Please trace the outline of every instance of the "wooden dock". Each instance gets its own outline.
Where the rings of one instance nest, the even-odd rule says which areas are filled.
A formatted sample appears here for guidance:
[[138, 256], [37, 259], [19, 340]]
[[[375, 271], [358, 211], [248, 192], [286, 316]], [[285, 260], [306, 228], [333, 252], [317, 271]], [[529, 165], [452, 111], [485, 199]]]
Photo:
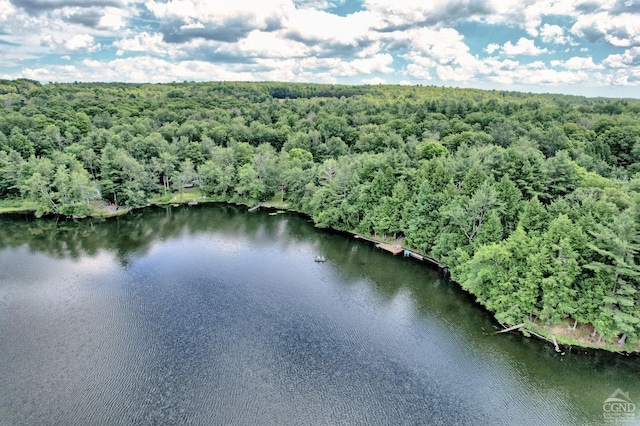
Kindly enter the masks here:
[[355, 233], [354, 238], [359, 239], [361, 239], [372, 243], [377, 244], [380, 242], [375, 240], [374, 239], [357, 234], [356, 235]]
[[443, 271], [448, 270], [447, 266], [429, 257], [425, 256], [406, 250], [406, 251], [410, 253], [407, 255], [418, 260], [422, 262], [428, 263], [434, 266]]
[[248, 209], [249, 212], [252, 212], [257, 210], [265, 203], [262, 201], [253, 207]]
[[364, 240], [374, 244], [376, 248], [380, 248], [393, 254], [396, 255], [403, 253], [405, 257], [410, 257], [425, 263], [427, 263], [438, 269], [445, 274], [449, 274], [449, 270], [447, 266], [429, 257], [418, 254], [397, 244], [394, 245], [380, 242], [372, 238], [357, 234], [355, 234], [353, 238]]
[[393, 255], [397, 255], [403, 252], [404, 252], [404, 250], [401, 246], [397, 245], [392, 245], [384, 243], [377, 243], [375, 247], [378, 248], [385, 250], [392, 253]]

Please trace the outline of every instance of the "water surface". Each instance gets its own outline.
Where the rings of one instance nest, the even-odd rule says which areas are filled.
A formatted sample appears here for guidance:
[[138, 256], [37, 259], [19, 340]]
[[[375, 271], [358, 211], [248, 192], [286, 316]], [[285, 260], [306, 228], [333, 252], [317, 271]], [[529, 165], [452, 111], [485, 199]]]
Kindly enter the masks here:
[[[102, 222], [57, 223], [49, 221], [0, 219], [0, 425], [171, 424], [214, 425], [222, 424], [263, 425], [339, 424], [390, 425], [440, 424], [444, 425], [515, 424], [547, 425], [603, 424], [603, 401], [620, 387], [640, 406], [640, 359], [594, 351], [568, 351], [561, 357], [549, 345], [514, 334], [493, 336], [495, 322], [468, 295], [421, 264], [384, 253], [363, 242], [317, 230], [303, 218], [290, 215], [271, 216], [231, 206], [155, 209]], [[326, 263], [314, 263], [315, 255], [324, 255]]]

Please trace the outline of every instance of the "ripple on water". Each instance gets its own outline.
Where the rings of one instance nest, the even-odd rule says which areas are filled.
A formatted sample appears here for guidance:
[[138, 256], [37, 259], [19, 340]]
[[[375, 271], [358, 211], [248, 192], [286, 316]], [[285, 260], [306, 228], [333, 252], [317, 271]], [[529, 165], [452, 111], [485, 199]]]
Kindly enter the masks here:
[[[195, 209], [183, 214], [213, 214], [208, 231], [175, 233], [175, 237], [153, 242], [145, 251], [134, 244], [133, 252], [105, 253], [79, 260], [56, 259], [21, 248], [0, 251], [0, 393], [0, 424], [192, 424], [197, 425], [242, 424], [278, 425], [295, 424], [459, 424], [570, 424], [574, 414], [566, 393], [582, 391], [580, 385], [552, 382], [560, 372], [552, 363], [535, 363], [545, 351], [528, 354], [509, 338], [482, 337], [477, 321], [488, 321], [486, 315], [428, 274], [397, 259], [337, 237], [317, 233], [305, 223], [257, 215], [242, 217], [242, 230], [216, 231], [226, 219], [213, 210]], [[603, 385], [623, 376], [605, 369], [589, 384]], [[312, 261], [321, 252], [328, 260], [321, 264]], [[569, 372], [580, 371], [567, 364]]]

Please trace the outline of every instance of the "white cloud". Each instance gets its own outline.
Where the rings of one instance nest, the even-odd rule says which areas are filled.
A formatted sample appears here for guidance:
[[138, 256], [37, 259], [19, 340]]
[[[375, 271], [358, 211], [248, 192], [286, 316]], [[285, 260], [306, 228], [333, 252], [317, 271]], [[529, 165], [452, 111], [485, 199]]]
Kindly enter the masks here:
[[412, 53], [427, 56], [432, 58], [440, 64], [459, 63], [467, 58], [469, 54], [469, 47], [464, 43], [463, 36], [454, 29], [450, 28], [443, 28], [438, 30], [423, 28], [424, 29], [412, 30], [406, 33], [412, 44]]
[[563, 44], [568, 44], [571, 40], [565, 34], [563, 28], [557, 25], [544, 24], [540, 29], [540, 36], [543, 42], [548, 43]]
[[317, 10], [297, 10], [290, 13], [285, 35], [291, 38], [308, 41], [327, 42], [338, 44], [354, 46], [373, 37], [379, 36], [371, 31], [380, 21], [376, 15], [370, 12], [358, 12], [344, 17]]
[[591, 57], [573, 57], [566, 61], [556, 60], [549, 61], [553, 67], [560, 67], [565, 68], [571, 70], [590, 70], [603, 69], [604, 67], [599, 64], [595, 64]]
[[434, 79], [430, 71], [433, 65], [429, 62], [424, 63], [421, 58], [417, 58], [412, 61], [412, 63], [408, 64], [406, 68], [406, 74], [416, 80], [421, 81], [429, 81]]
[[117, 31], [125, 28], [128, 18], [132, 15], [131, 11], [110, 7], [105, 9], [104, 15], [100, 18], [97, 28], [104, 30]]
[[177, 18], [187, 22], [197, 20], [204, 22], [222, 22], [227, 18], [239, 16], [245, 16], [257, 19], [268, 17], [276, 10], [283, 6], [288, 9], [292, 6], [290, 2], [285, 0], [277, 0], [266, 2], [256, 2], [252, 0], [218, 0], [214, 2], [203, 0], [170, 0], [166, 2], [153, 0], [150, 0], [144, 3], [148, 10], [152, 12], [155, 16], [161, 19], [168, 18]]
[[593, 42], [603, 40], [614, 46], [621, 47], [628, 47], [640, 45], [640, 20], [637, 14], [624, 13], [617, 15], [613, 15], [606, 12], [602, 12], [593, 14], [580, 16], [571, 29], [574, 34], [580, 37], [584, 37]]
[[[340, 17], [328, 12], [334, 6], [344, 4], [345, 0], [282, 0], [266, 1], [244, 0], [122, 0], [110, 6], [86, 6], [80, 1], [66, 2], [74, 6], [51, 7], [64, 2], [22, 1], [23, 8], [15, 7], [13, 0], [0, 0], [0, 26], [3, 32], [0, 55], [3, 66], [24, 69], [21, 75], [42, 76], [42, 81], [169, 81], [222, 79], [227, 80], [271, 80], [328, 82], [360, 81], [375, 84], [381, 81], [415, 83], [427, 81], [481, 86], [495, 83], [514, 86], [607, 85], [637, 85], [640, 78], [640, 20], [622, 0], [524, 0], [520, 2], [497, 0], [363, 0], [361, 6], [369, 9]], [[477, 35], [485, 46], [484, 51], [472, 51], [465, 37], [473, 37], [454, 23], [477, 21], [485, 33]], [[623, 54], [619, 49], [598, 64], [590, 56], [591, 41], [627, 48]], [[542, 22], [551, 14], [576, 23], [570, 29]], [[510, 41], [491, 37], [491, 24], [500, 24], [500, 38], [511, 29], [519, 35]], [[70, 61], [66, 67], [43, 65], [51, 53]], [[151, 12], [151, 21], [131, 21], [140, 10], [141, 1]], [[102, 57], [116, 52], [118, 57], [99, 61], [92, 53], [99, 49]], [[568, 54], [567, 59], [541, 43], [553, 44]], [[525, 64], [517, 60], [522, 55], [536, 58], [537, 62]], [[518, 40], [523, 28], [529, 35]], [[93, 58], [87, 62], [78, 62], [85, 56]]]
[[[322, 74], [325, 78], [330, 77], [334, 82], [339, 77], [352, 77], [360, 74], [389, 73], [395, 71], [389, 66], [393, 58], [387, 54], [379, 54], [366, 59], [355, 59], [350, 61], [337, 58], [321, 58], [312, 56], [296, 59], [255, 59], [262, 73], [267, 73], [264, 75], [270, 75], [275, 72], [293, 76], [297, 76], [294, 81], [313, 81], [313, 76], [317, 73]], [[246, 69], [251, 69], [252, 65], [246, 65]]]
[[[84, 60], [77, 68], [75, 74], [81, 76], [83, 81], [110, 81], [149, 82], [160, 83], [165, 82], [191, 80], [221, 80], [236, 81], [241, 80], [254, 81], [260, 78], [249, 72], [239, 71], [231, 67], [200, 61], [193, 61], [171, 62], [163, 59], [147, 56], [117, 59], [107, 62], [92, 60]], [[66, 81], [72, 81], [78, 79], [62, 72], [62, 76], [66, 77]], [[58, 68], [54, 67], [53, 71], [58, 72]]]
[[416, 30], [412, 30], [406, 33], [412, 42], [411, 51], [401, 56], [409, 62], [406, 70], [410, 77], [421, 80], [430, 80], [433, 76], [434, 71], [440, 80], [463, 81], [473, 77], [479, 65], [479, 59], [470, 53], [469, 48], [464, 42], [463, 36], [454, 29], [444, 28], [438, 30], [423, 28]]
[[308, 9], [323, 10], [328, 8], [332, 6], [332, 2], [325, 0], [293, 0], [293, 2], [297, 8], [304, 9]]
[[484, 62], [482, 79], [488, 80], [505, 86], [516, 85], [558, 86], [570, 84], [585, 83], [593, 80], [591, 75], [587, 72], [570, 70], [562, 71], [547, 68], [541, 61], [537, 61], [531, 64], [522, 64], [512, 61], [505, 61], [505, 63], [493, 60], [488, 60]]
[[485, 49], [485, 51], [491, 55], [492, 54], [500, 49], [500, 45], [495, 43], [490, 43]]
[[438, 26], [445, 24], [450, 24], [463, 19], [477, 20], [491, 12], [491, 3], [486, 1], [462, 0], [432, 0], [428, 1], [416, 0], [364, 0], [364, 4], [367, 8], [381, 17], [383, 27], [399, 28], [407, 26], [411, 27]]
[[88, 34], [76, 34], [67, 39], [59, 39], [50, 33], [43, 36], [40, 40], [40, 46], [51, 51], [79, 52], [83, 51], [86, 52], [91, 52], [95, 51], [101, 47], [99, 43], [96, 43], [94, 37]]
[[306, 9], [325, 10], [343, 5], [351, 0], [292, 0], [294, 5], [299, 9]]
[[76, 34], [69, 39], [64, 42], [64, 46], [67, 50], [72, 51], [89, 51], [89, 52], [99, 49], [100, 45], [95, 43], [94, 37], [88, 34]]
[[386, 84], [388, 82], [384, 79], [379, 77], [372, 77], [374, 78], [367, 79], [363, 79], [361, 80], [363, 84], [372, 85]]
[[77, 76], [77, 68], [72, 65], [66, 65], [64, 66], [57, 66], [45, 68], [34, 68], [36, 69], [27, 68], [23, 70], [20, 76], [25, 78], [42, 81], [51, 81], [53, 78], [56, 81], [76, 81], [71, 78], [67, 80], [59, 80], [60, 76]]
[[575, 84], [586, 81], [589, 75], [584, 72], [557, 71], [552, 69], [531, 69], [526, 75], [526, 82], [529, 84], [550, 85], [554, 86], [570, 84]]
[[54, 48], [60, 44], [51, 33], [44, 35], [40, 40], [40, 46], [53, 49]]
[[[592, 59], [576, 57], [565, 61], [555, 61], [552, 67], [560, 67], [564, 69], [555, 69], [548, 66], [544, 61], [540, 60], [525, 64], [509, 58], [490, 57], [482, 59], [472, 56], [465, 62], [464, 56], [446, 64], [440, 64], [436, 58], [423, 56], [409, 55], [405, 58], [411, 62], [406, 68], [405, 73], [415, 81], [428, 81], [433, 80], [435, 75], [442, 82], [456, 82], [462, 85], [474, 85], [497, 84], [504, 87], [561, 87], [569, 85], [594, 86], [606, 84], [604, 80], [604, 75], [599, 72], [603, 67], [594, 63]], [[625, 81], [632, 81], [631, 77]]]
[[[214, 64], [209, 62], [188, 60], [176, 62], [152, 56], [140, 56], [116, 59], [109, 61], [100, 61], [92, 59], [86, 59], [78, 63], [63, 66], [55, 65], [44, 68], [25, 68], [17, 77], [25, 77], [43, 81], [106, 81], [151, 82], [156, 83], [189, 80], [262, 81], [262, 80], [336, 83], [340, 77], [351, 77], [359, 75], [388, 72], [392, 70], [389, 66], [390, 55], [382, 54], [371, 58], [346, 61], [334, 58], [323, 58], [309, 57], [298, 60], [294, 59], [258, 59], [255, 64]], [[376, 76], [370, 80], [376, 85], [382, 77]]]
[[629, 49], [628, 49], [622, 54], [613, 54], [608, 56], [602, 63], [608, 67], [618, 69], [624, 69], [631, 68], [637, 71], [640, 64], [640, 47], [634, 47]]
[[487, 22], [518, 26], [524, 28], [530, 36], [535, 37], [539, 35], [539, 30], [543, 16], [560, 15], [574, 17], [579, 14], [576, 7], [582, 1], [576, 0], [566, 0], [562, 1], [552, 0], [537, 0], [515, 1], [491, 0], [494, 12], [486, 18]]
[[[32, 60], [39, 60], [39, 64], [46, 63], [48, 55], [64, 55], [74, 53], [90, 54], [99, 50], [102, 46], [96, 39], [107, 40], [117, 33], [121, 33], [129, 18], [138, 13], [135, 7], [124, 1], [119, 2], [113, 1], [113, 7], [93, 6], [83, 2], [15, 1], [0, 0], [0, 30], [4, 44], [0, 45], [0, 56], [3, 67], [18, 67], [27, 69]], [[67, 6], [73, 3], [77, 6]]]
[[226, 51], [233, 52], [239, 56], [258, 57], [285, 58], [298, 57], [310, 54], [312, 49], [304, 43], [282, 37], [280, 33], [255, 30], [250, 33], [247, 37], [234, 44], [225, 45], [221, 47], [221, 51]]
[[[424, 26], [425, 23], [434, 27], [447, 26], [459, 21], [481, 21], [493, 24], [497, 23], [524, 28], [532, 36], [537, 36], [543, 17], [553, 15], [575, 17], [579, 15], [578, 5], [585, 2], [581, 0], [535, 0], [515, 1], [491, 0], [364, 0], [364, 5], [370, 10], [378, 14], [385, 19], [387, 25], [401, 27]], [[594, 7], [605, 6], [611, 7], [613, 0], [592, 0], [588, 3]]]
[[171, 54], [175, 48], [163, 42], [161, 34], [157, 33], [142, 32], [134, 35], [133, 37], [117, 40], [113, 42], [113, 46], [118, 49], [116, 53], [119, 56], [127, 52], [145, 52], [157, 55], [162, 55]]
[[15, 9], [9, 0], [0, 0], [0, 21], [3, 21], [8, 19], [16, 13]]
[[535, 46], [534, 41], [523, 37], [518, 40], [518, 41], [515, 45], [508, 41], [501, 47], [501, 52], [508, 56], [513, 56], [524, 55], [535, 56], [547, 52], [546, 48], [541, 49]]
[[276, 0], [260, 2], [252, 0], [218, 0], [214, 2], [206, 0], [170, 0], [166, 2], [150, 0], [144, 4], [156, 17], [163, 21], [179, 21], [184, 25], [193, 25], [199, 23], [203, 24], [224, 25], [230, 21], [237, 25], [241, 24], [256, 29], [265, 29], [274, 23], [287, 18], [295, 8], [290, 0]]

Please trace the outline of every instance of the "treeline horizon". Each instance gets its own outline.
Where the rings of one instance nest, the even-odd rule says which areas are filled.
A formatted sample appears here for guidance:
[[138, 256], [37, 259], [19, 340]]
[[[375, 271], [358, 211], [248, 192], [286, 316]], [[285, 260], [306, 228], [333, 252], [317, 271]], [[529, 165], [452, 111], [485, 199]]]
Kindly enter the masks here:
[[449, 266], [454, 278], [505, 325], [525, 324], [551, 328], [566, 323], [592, 326], [594, 342], [635, 349], [640, 341], [640, 268], [638, 264], [640, 209], [640, 100], [602, 98], [421, 86], [357, 86], [281, 83], [193, 83], [137, 84], [112, 83], [42, 84], [25, 79], [0, 81], [0, 198], [5, 203], [29, 203], [38, 215], [86, 216], [92, 212], [91, 200], [103, 200], [130, 207], [146, 206], [151, 198], [178, 192], [192, 184], [211, 200], [251, 204], [279, 195], [291, 209], [310, 214], [317, 226], [360, 233], [398, 242]]

